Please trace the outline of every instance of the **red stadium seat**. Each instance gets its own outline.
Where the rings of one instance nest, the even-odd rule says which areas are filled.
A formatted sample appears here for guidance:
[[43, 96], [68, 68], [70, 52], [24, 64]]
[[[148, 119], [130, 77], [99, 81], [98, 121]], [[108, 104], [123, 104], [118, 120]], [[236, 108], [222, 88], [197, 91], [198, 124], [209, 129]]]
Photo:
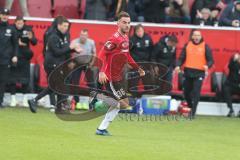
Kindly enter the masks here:
[[[219, 91], [218, 85], [217, 83], [215, 71], [215, 67], [214, 66], [209, 70], [208, 75], [209, 76], [206, 76], [203, 82], [201, 92], [201, 97], [212, 97], [212, 98], [217, 96]], [[173, 94], [178, 94], [176, 93], [182, 94], [183, 77], [182, 73], [177, 74], [175, 73], [173, 77]], [[178, 86], [178, 90], [177, 88], [176, 86]]]
[[173, 72], [172, 87], [172, 89], [171, 94], [174, 95], [182, 95], [183, 93], [184, 92], [180, 89], [179, 82], [179, 74], [177, 72]]

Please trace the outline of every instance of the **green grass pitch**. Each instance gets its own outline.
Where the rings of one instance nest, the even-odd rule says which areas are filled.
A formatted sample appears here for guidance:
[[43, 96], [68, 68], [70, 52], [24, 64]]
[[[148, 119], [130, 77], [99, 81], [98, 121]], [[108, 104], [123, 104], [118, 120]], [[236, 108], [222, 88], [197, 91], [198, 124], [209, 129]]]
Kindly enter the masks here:
[[95, 131], [100, 122], [103, 117], [84, 122], [67, 122], [59, 120], [55, 115], [47, 110], [39, 109], [38, 114], [33, 114], [26, 108], [5, 108], [0, 111], [0, 160], [240, 160], [240, 118], [210, 117], [205, 117], [201, 116], [193, 121], [156, 121], [152, 122], [148, 121], [128, 121], [117, 118], [110, 126], [109, 131], [114, 136], [107, 137], [95, 136]]

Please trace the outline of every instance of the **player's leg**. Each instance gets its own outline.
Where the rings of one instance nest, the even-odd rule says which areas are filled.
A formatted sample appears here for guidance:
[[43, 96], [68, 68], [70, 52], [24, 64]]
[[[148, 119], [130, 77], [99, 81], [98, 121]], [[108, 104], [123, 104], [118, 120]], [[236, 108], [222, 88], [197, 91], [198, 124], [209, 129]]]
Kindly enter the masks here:
[[199, 78], [195, 78], [193, 83], [192, 98], [193, 107], [192, 108], [192, 118], [194, 118], [197, 110], [197, 108], [200, 98], [202, 83], [204, 78], [202, 77], [197, 77]]
[[[39, 100], [49, 94], [49, 95], [53, 93], [54, 92], [50, 89], [49, 85], [48, 87], [41, 91], [35, 98], [28, 100], [29, 107], [31, 112], [34, 113], [38, 112], [37, 111], [37, 104], [38, 100]], [[47, 74], [47, 78], [48, 78], [51, 72], [52, 72], [54, 68], [50, 68], [46, 66], [45, 65], [45, 70]]]
[[110, 134], [107, 130], [107, 129], [112, 121], [113, 121], [118, 114], [118, 113], [120, 110], [120, 104], [116, 99], [106, 96], [102, 94], [98, 94], [97, 97], [97, 99], [103, 100], [109, 107], [109, 108], [103, 120], [97, 129], [96, 134], [98, 135], [109, 136]]

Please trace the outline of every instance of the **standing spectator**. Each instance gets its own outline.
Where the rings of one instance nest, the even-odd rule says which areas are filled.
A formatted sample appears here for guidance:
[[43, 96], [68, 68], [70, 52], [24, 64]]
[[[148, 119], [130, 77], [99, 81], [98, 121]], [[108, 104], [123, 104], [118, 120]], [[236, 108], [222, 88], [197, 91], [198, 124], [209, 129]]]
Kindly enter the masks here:
[[229, 26], [238, 27], [240, 26], [240, 0], [236, 0], [233, 4], [229, 4], [224, 10], [220, 18], [220, 21], [221, 25], [225, 26]]
[[[30, 61], [33, 56], [33, 52], [30, 48], [30, 44], [35, 45], [37, 44], [37, 40], [31, 27], [25, 24], [25, 20], [21, 17], [18, 16], [15, 21], [14, 27], [17, 33], [18, 39], [19, 50], [18, 53], [18, 61], [17, 65], [13, 65], [11, 68], [11, 76], [9, 80], [11, 83], [10, 82], [11, 97], [11, 101], [10, 106], [16, 106], [16, 95], [15, 97], [16, 91], [16, 83], [18, 83], [18, 82], [22, 84], [22, 89], [23, 93], [27, 93], [29, 88], [30, 76]], [[27, 98], [24, 94], [23, 102], [23, 106], [28, 106], [27, 102]]]
[[122, 11], [124, 11], [128, 12], [130, 16], [132, 21], [137, 21], [137, 14], [136, 7], [137, 9], [136, 4], [137, 2], [141, 0], [114, 0], [110, 8], [109, 15], [110, 20], [117, 19], [117, 15]]
[[16, 64], [18, 61], [17, 55], [18, 51], [18, 39], [17, 34], [14, 28], [8, 24], [9, 13], [10, 13], [8, 9], [2, 9], [0, 12], [0, 57], [0, 108], [2, 108], [3, 99], [5, 90], [5, 86], [8, 80], [10, 71], [10, 66], [11, 64], [16, 65]]
[[129, 0], [117, 0], [117, 5], [115, 15], [116, 18], [117, 16], [121, 11], [125, 11], [126, 13], [128, 6]]
[[204, 80], [205, 74], [207, 74], [208, 70], [213, 64], [212, 52], [208, 45], [204, 42], [201, 32], [201, 31], [197, 30], [193, 30], [191, 33], [190, 37], [190, 41], [185, 45], [183, 49], [178, 62], [177, 63], [177, 67], [174, 69], [178, 72], [180, 71], [180, 67], [184, 64], [184, 82], [183, 86], [184, 90], [184, 95], [187, 102], [189, 106], [192, 110], [192, 111], [191, 115], [194, 119], [197, 108], [198, 103], [200, 98], [200, 94], [203, 80]]
[[[87, 81], [87, 85], [91, 88], [96, 88], [96, 85], [97, 83], [95, 79], [96, 75], [96, 70], [92, 69], [94, 68], [92, 67], [95, 61], [96, 53], [96, 48], [94, 40], [90, 39], [89, 37], [88, 30], [86, 29], [82, 29], [80, 33], [80, 37], [76, 39], [73, 40], [72, 43], [77, 44], [81, 47], [82, 51], [79, 53], [75, 53], [74, 56], [76, 59], [77, 63], [82, 64], [89, 64], [90, 67], [89, 68], [86, 66], [79, 68], [72, 73], [72, 83], [75, 85], [79, 85], [80, 78], [81, 74], [85, 72], [86, 74]], [[76, 108], [81, 108], [80, 105], [79, 100], [79, 96], [74, 96], [74, 100], [76, 105]], [[91, 105], [90, 108], [92, 107]]]
[[194, 24], [204, 26], [206, 25], [211, 26], [213, 25], [213, 22], [211, 18], [211, 13], [210, 9], [206, 8], [204, 8], [199, 12], [198, 10], [197, 13], [196, 19], [194, 23]]
[[171, 23], [182, 23], [186, 24], [190, 23], [189, 7], [188, 0], [170, 0], [169, 13], [168, 13], [166, 22]]
[[130, 42], [132, 43], [131, 53], [130, 53], [133, 58], [136, 62], [146, 62], [150, 61], [152, 49], [153, 47], [153, 42], [150, 36], [146, 33], [145, 34], [144, 27], [140, 24], [139, 24], [135, 26], [134, 31], [134, 35], [130, 38]]
[[[70, 58], [70, 55], [72, 51], [80, 52], [81, 50], [79, 46], [75, 44], [70, 44], [70, 42], [67, 37], [70, 25], [69, 21], [64, 17], [63, 17], [57, 21], [57, 28], [54, 33], [52, 33], [48, 40], [47, 47], [47, 49], [45, 55], [44, 67], [48, 77], [56, 67], [57, 67], [63, 63]], [[36, 113], [37, 109], [37, 103], [40, 99], [48, 94], [50, 94], [53, 92], [49, 86], [37, 95], [34, 99], [28, 100], [29, 105], [31, 112]], [[66, 97], [57, 93], [56, 92], [57, 98], [57, 108], [56, 112], [61, 112], [61, 111], [66, 109], [64, 105], [64, 100]], [[68, 66], [71, 68], [70, 66], [74, 66], [73, 65], [71, 61]]]
[[161, 23], [165, 23], [166, 15], [166, 10], [168, 6], [169, 8], [169, 5], [168, 0], [143, 0], [144, 8], [144, 14], [145, 22]]
[[[153, 53], [153, 61], [160, 63], [168, 67], [168, 72], [162, 79], [169, 81], [167, 82], [172, 82], [172, 74], [174, 67], [175, 69], [176, 61], [176, 46], [178, 42], [176, 36], [172, 35], [168, 35], [161, 38], [160, 39], [158, 43], [154, 46]], [[157, 74], [159, 71], [159, 69], [156, 65], [155, 70]]]
[[225, 3], [223, 4], [229, 4], [234, 2], [236, 0], [221, 0]]
[[135, 0], [135, 9], [138, 23], [139, 22], [144, 22], [144, 6], [143, 1], [145, 0]]
[[107, 19], [107, 15], [108, 11], [109, 8], [112, 3], [112, 0], [86, 0], [86, 6], [85, 15], [85, 19], [94, 20], [105, 20]]
[[217, 7], [213, 7], [212, 9], [211, 7], [211, 16], [212, 22], [214, 26], [219, 26], [219, 19], [221, 11], [221, 8]]
[[[153, 42], [150, 36], [146, 33], [145, 34], [144, 27], [140, 24], [139, 24], [135, 26], [134, 31], [134, 35], [130, 38], [130, 42], [132, 46], [130, 50], [130, 54], [134, 60], [136, 62], [140, 65], [139, 63], [146, 62], [150, 62], [151, 58], [151, 54], [153, 47]], [[142, 78], [144, 85], [148, 84], [148, 83], [151, 78], [149, 77], [144, 77]], [[130, 84], [132, 86], [137, 86], [138, 82], [139, 81], [133, 80], [132, 81]], [[148, 66], [147, 65], [143, 65], [145, 66], [142, 66], [144, 70], [149, 70]], [[143, 88], [147, 89], [146, 87]]]
[[[228, 67], [229, 69], [229, 73], [227, 79], [224, 84], [223, 88], [223, 92], [224, 98], [226, 102], [229, 109], [229, 112], [227, 116], [230, 117], [234, 116], [234, 112], [232, 104], [232, 95], [235, 94], [240, 94], [240, 55], [237, 53], [230, 59]], [[240, 112], [239, 110], [238, 116], [240, 119]]]
[[218, 7], [222, 8], [224, 7], [224, 3], [220, 0], [195, 0], [195, 2], [193, 4], [191, 12], [191, 19], [192, 23], [194, 23], [196, 19], [197, 11], [201, 11], [204, 8], [209, 8], [209, 9], [214, 7]]
[[[24, 16], [30, 17], [28, 16], [30, 16], [28, 10], [27, 4], [27, 0], [19, 0], [23, 15]], [[13, 0], [6, 0], [6, 4], [5, 7], [10, 10], [11, 10], [13, 2], [15, 1]]]
[[[53, 21], [50, 27], [47, 27], [49, 28], [45, 31], [43, 39], [43, 56], [45, 57], [46, 52], [47, 50], [47, 46], [49, 38], [52, 34], [56, 32], [57, 28], [58, 22], [59, 21], [65, 17], [61, 16], [57, 16]], [[51, 108], [54, 108], [56, 104], [56, 100], [55, 93], [54, 94], [53, 92], [49, 94]], [[69, 29], [66, 34], [67, 40], [70, 41], [70, 36]]]

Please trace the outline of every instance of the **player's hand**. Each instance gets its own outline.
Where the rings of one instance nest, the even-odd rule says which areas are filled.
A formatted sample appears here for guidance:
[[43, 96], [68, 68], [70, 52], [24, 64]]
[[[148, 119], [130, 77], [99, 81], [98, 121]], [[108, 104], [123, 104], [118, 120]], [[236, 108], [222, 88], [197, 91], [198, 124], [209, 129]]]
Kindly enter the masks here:
[[74, 50], [78, 53], [80, 53], [84, 50], [80, 47], [81, 46], [76, 44], [74, 49], [76, 49]]
[[159, 76], [159, 67], [157, 66], [154, 67], [154, 72], [156, 76]]
[[233, 20], [232, 22], [232, 26], [235, 27], [239, 27], [240, 25], [240, 24], [239, 20]]
[[182, 72], [181, 71], [180, 67], [178, 66], [176, 67], [175, 67], [174, 71], [178, 73]]
[[19, 44], [19, 46], [27, 46], [27, 44], [22, 42], [20, 38], [18, 42]]
[[12, 59], [12, 63], [15, 64], [17, 64], [18, 60], [17, 56], [14, 56]]
[[204, 65], [204, 68], [205, 72], [208, 72], [208, 66], [206, 65]]
[[33, 34], [30, 30], [27, 35], [28, 35], [28, 39], [30, 39], [30, 41], [33, 37]]
[[100, 72], [99, 75], [99, 80], [98, 80], [100, 84], [105, 84], [108, 80], [108, 79], [105, 73], [104, 72]]
[[141, 77], [145, 76], [145, 71], [141, 68], [139, 68], [138, 71]]
[[209, 69], [207, 65], [204, 65], [205, 75], [207, 78], [208, 74], [208, 69]]

